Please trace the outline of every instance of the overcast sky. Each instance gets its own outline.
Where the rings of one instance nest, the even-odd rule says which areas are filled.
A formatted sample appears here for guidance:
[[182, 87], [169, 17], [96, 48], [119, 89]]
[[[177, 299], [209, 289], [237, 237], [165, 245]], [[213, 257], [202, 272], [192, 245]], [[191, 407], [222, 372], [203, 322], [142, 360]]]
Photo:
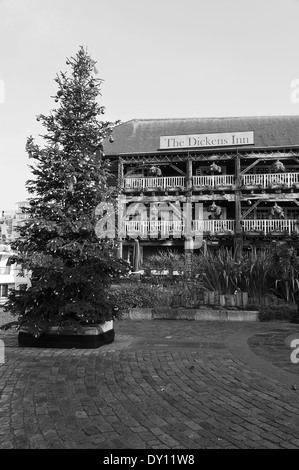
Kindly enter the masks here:
[[0, 0], [0, 210], [13, 209], [15, 203], [27, 197], [25, 182], [30, 176], [25, 145], [27, 136], [43, 133], [43, 127], [35, 120], [38, 113], [48, 114], [57, 104], [49, 97], [56, 92], [55, 75], [60, 71], [67, 71], [66, 58], [75, 54], [81, 45], [87, 47], [99, 70], [99, 76], [105, 80], [102, 89], [102, 103], [107, 109], [105, 119], [126, 121], [134, 118], [197, 117], [263, 115], [294, 115], [299, 113], [299, 104], [291, 100], [292, 82], [297, 79], [299, 89], [299, 0], [53, 0]]

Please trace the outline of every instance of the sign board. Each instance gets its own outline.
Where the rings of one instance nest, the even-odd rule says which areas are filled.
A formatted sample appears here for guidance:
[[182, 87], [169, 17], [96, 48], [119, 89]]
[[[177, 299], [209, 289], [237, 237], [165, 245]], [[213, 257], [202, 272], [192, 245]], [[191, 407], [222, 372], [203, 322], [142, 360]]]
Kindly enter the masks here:
[[204, 148], [228, 146], [237, 146], [249, 145], [254, 144], [254, 131], [248, 131], [244, 132], [223, 133], [203, 134], [182, 135], [168, 136], [160, 136], [160, 149], [199, 148]]

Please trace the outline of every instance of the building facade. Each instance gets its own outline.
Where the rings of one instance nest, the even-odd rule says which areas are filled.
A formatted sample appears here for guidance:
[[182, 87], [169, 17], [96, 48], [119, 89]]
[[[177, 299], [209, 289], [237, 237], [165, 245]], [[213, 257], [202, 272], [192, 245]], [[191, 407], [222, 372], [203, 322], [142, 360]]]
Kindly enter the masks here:
[[166, 119], [132, 120], [116, 127], [113, 134], [114, 142], [104, 142], [104, 158], [109, 160], [112, 177], [108, 183], [117, 187], [118, 199], [116, 235], [120, 249], [120, 256], [131, 261], [137, 238], [139, 244], [141, 259], [153, 253], [166, 248], [181, 251], [188, 249], [211, 249], [222, 246], [245, 249], [255, 246], [263, 246], [274, 240], [284, 240], [286, 236], [297, 236], [299, 211], [299, 116], [275, 116], [265, 117]]
[[15, 211], [2, 211], [0, 219], [0, 232], [1, 236], [0, 245], [0, 305], [6, 302], [9, 289], [16, 288], [21, 284], [28, 283], [28, 278], [26, 278], [19, 276], [20, 268], [14, 263], [12, 265], [10, 261], [13, 254], [11, 247], [11, 243], [18, 237], [17, 227], [27, 218], [27, 215], [23, 213], [21, 208], [28, 205], [27, 201], [17, 202]]

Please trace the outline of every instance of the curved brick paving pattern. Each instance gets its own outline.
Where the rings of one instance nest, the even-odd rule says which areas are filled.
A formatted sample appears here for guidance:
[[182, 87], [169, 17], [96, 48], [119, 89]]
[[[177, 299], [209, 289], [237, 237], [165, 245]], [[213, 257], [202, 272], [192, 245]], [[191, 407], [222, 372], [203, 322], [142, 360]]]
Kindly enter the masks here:
[[[299, 373], [299, 364], [293, 364], [290, 360], [290, 348], [289, 346], [291, 339], [297, 337], [299, 341], [299, 325], [291, 331], [288, 329], [274, 329], [269, 332], [257, 334], [248, 339], [248, 343], [253, 352], [276, 366], [294, 374]], [[298, 333], [293, 332], [293, 330], [298, 331]]]
[[[282, 370], [280, 359], [271, 357], [276, 343], [297, 332], [295, 325], [284, 324], [172, 321], [126, 321], [116, 322], [116, 341], [96, 350], [69, 350], [18, 348], [15, 332], [0, 332], [5, 344], [6, 361], [0, 368], [0, 448], [52, 448], [146, 449], [255, 448], [299, 448], [299, 402], [297, 393], [278, 374], [274, 378], [264, 373], [255, 358], [272, 362], [275, 371]], [[297, 368], [290, 370], [284, 357], [284, 373], [295, 383], [298, 377]], [[242, 340], [246, 332], [248, 340]]]

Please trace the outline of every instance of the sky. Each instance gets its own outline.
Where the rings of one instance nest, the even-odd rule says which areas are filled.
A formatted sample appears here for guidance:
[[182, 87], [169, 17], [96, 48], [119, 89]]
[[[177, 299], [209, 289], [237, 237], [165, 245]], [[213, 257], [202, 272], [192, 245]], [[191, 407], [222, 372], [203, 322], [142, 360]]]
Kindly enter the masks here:
[[32, 176], [28, 166], [31, 162], [25, 151], [26, 138], [31, 135], [37, 137], [45, 131], [35, 117], [40, 113], [47, 114], [58, 105], [51, 97], [57, 92], [57, 85], [54, 79], [60, 71], [67, 72], [66, 58], [75, 55], [80, 46], [84, 46], [97, 63], [98, 77], [103, 78], [101, 104], [106, 107], [105, 119], [125, 121], [144, 118], [174, 118], [230, 116], [299, 115], [299, 0], [0, 0], [0, 210], [13, 210], [16, 203], [27, 198], [26, 182]]

